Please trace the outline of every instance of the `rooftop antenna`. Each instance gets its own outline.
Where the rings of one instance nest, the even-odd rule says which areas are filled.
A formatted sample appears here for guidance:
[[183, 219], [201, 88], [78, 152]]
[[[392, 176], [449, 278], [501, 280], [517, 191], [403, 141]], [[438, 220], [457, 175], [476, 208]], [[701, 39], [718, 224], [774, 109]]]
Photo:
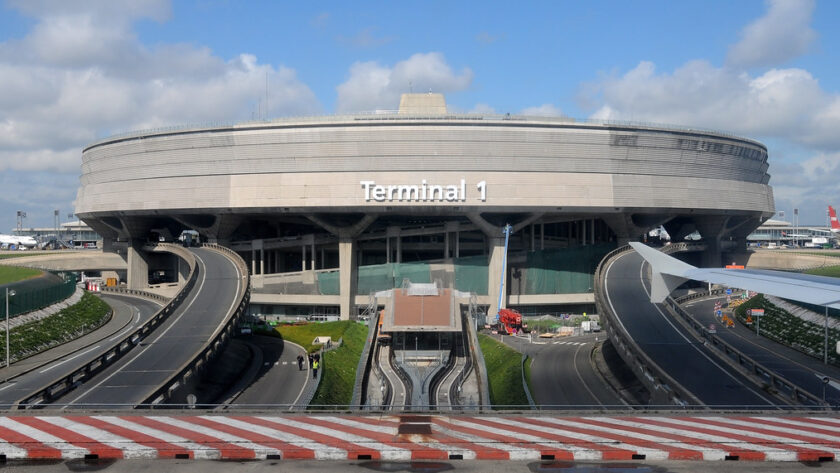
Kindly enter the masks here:
[[410, 94], [411, 93], [413, 93], [413, 86], [411, 81], [409, 81]]

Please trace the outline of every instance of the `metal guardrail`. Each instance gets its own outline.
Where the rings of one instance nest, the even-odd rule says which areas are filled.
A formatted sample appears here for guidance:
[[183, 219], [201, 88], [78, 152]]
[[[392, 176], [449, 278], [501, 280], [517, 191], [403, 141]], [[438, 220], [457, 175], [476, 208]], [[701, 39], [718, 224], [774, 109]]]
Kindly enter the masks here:
[[[674, 379], [640, 348], [633, 338], [623, 329], [617, 318], [604, 298], [605, 266], [618, 256], [633, 250], [629, 245], [614, 250], [606, 255], [597, 266], [594, 277], [595, 284], [594, 291], [596, 306], [608, 333], [619, 354], [650, 393], [652, 403], [661, 405], [668, 404], [684, 406], [693, 405], [704, 405], [699, 399]], [[673, 251], [677, 251], [684, 244], [679, 243], [669, 246], [675, 246]]]
[[126, 287], [106, 287], [101, 287], [100, 292], [109, 294], [126, 295], [137, 297], [141, 297], [166, 303], [171, 299], [165, 296], [142, 290], [130, 289]]
[[787, 394], [790, 399], [802, 404], [819, 406], [824, 404], [821, 398], [813, 394], [758, 362], [715, 334], [710, 332], [706, 327], [691, 316], [686, 310], [682, 308], [681, 304], [690, 300], [723, 294], [725, 289], [716, 289], [710, 292], [705, 291], [677, 298], [667, 298], [665, 302], [666, 306], [682, 319], [696, 336], [724, 354], [726, 359], [734, 363], [749, 375], [757, 377], [770, 386]]
[[377, 344], [376, 340], [378, 323], [380, 315], [377, 309], [374, 317], [368, 318], [368, 323], [370, 324], [367, 339], [357, 366], [356, 375], [351, 401], [351, 404], [357, 405], [362, 404], [363, 397], [362, 393], [367, 387], [369, 375], [369, 371], [373, 366], [372, 360], [375, 350], [371, 348]]
[[163, 243], [157, 245], [145, 246], [144, 250], [151, 251], [172, 252], [185, 259], [190, 268], [190, 273], [182, 290], [144, 324], [117, 342], [110, 348], [95, 359], [58, 380], [50, 383], [38, 389], [28, 396], [13, 404], [14, 408], [25, 408], [40, 407], [69, 392], [94, 376], [112, 364], [137, 345], [164, 321], [181, 303], [192, 288], [198, 276], [198, 266], [193, 255], [178, 245]]
[[243, 290], [237, 302], [226, 316], [226, 321], [224, 325], [220, 325], [210, 338], [189, 362], [185, 363], [162, 385], [144, 397], [144, 401], [134, 407], [147, 407], [159, 405], [172, 399], [180, 387], [184, 386], [189, 379], [203, 370], [212, 359], [219, 354], [233, 335], [237, 321], [246, 311], [250, 298], [250, 274], [244, 260], [235, 252], [223, 246], [216, 244], [205, 244], [201, 246], [224, 254], [238, 266], [241, 275], [240, 284]]
[[[479, 409], [491, 408], [489, 384], [484, 357], [478, 339], [477, 332], [474, 325], [474, 321], [467, 317], [466, 323], [464, 327], [468, 332], [468, 337], [469, 347], [464, 347], [470, 351], [469, 357], [472, 361], [472, 367], [475, 372], [479, 393]], [[458, 381], [458, 386], [462, 385], [466, 378], [466, 375]]]

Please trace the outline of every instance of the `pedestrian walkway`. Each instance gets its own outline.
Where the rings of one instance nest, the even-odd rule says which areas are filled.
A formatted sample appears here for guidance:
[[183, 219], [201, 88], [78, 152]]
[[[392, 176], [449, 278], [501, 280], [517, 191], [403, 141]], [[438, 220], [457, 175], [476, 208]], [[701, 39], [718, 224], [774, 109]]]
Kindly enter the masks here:
[[397, 460], [439, 459], [582, 460], [674, 460], [833, 461], [840, 450], [840, 419], [836, 416], [635, 416], [448, 416], [256, 415], [128, 415], [58, 416], [0, 416], [0, 459], [117, 458], [250, 459]]

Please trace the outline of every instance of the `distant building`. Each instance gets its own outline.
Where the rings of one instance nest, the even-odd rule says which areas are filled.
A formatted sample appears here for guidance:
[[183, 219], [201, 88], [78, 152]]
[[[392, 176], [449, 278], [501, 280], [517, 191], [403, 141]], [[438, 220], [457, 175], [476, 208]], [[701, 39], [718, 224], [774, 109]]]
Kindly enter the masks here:
[[14, 233], [21, 236], [32, 236], [41, 244], [46, 244], [52, 241], [57, 240], [64, 243], [68, 246], [80, 247], [91, 246], [96, 246], [97, 242], [101, 241], [101, 236], [85, 223], [80, 221], [61, 223], [58, 230], [58, 238], [56, 238], [56, 227], [42, 228], [23, 228], [19, 230], [13, 229]]
[[766, 247], [792, 245], [797, 246], [820, 247], [826, 245], [834, 246], [836, 242], [836, 234], [832, 233], [828, 227], [816, 226], [795, 226], [786, 221], [770, 219], [765, 222], [747, 237], [748, 243], [752, 246]]

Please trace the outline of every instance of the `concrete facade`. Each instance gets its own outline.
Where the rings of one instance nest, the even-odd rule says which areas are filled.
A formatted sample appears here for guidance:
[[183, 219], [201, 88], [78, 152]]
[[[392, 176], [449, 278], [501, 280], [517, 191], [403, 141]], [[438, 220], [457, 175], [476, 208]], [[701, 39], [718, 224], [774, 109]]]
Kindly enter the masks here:
[[715, 242], [707, 262], [713, 265], [725, 243], [744, 240], [751, 231], [775, 212], [765, 147], [759, 142], [722, 133], [673, 128], [573, 121], [569, 119], [453, 114], [442, 111], [438, 99], [427, 104], [408, 98], [412, 108], [401, 113], [289, 119], [214, 127], [169, 129], [116, 136], [92, 144], [83, 151], [81, 184], [75, 213], [108, 240], [106, 249], [157, 235], [177, 236], [182, 229], [195, 229], [206, 239], [228, 245], [250, 260], [255, 275], [340, 268], [340, 314], [348, 318], [356, 305], [355, 272], [360, 264], [448, 259], [478, 254], [489, 255], [488, 298], [494, 313], [501, 271], [498, 243], [501, 227], [508, 222], [515, 228], [512, 252], [634, 240], [652, 227], [664, 224], [672, 235], [703, 229], [703, 236]]

